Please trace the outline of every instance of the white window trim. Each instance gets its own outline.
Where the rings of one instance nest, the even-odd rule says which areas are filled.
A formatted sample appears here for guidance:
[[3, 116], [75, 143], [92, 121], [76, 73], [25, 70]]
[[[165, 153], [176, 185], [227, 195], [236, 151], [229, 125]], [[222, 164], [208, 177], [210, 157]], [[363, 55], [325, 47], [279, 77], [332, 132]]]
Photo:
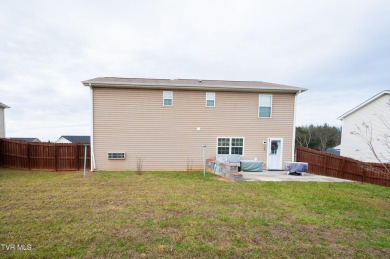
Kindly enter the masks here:
[[[126, 153], [124, 152], [120, 152], [116, 151], [114, 152], [107, 152], [107, 158], [110, 160], [125, 160], [126, 158]], [[109, 155], [112, 154], [123, 154], [123, 158], [110, 158]]]
[[[173, 91], [163, 91], [163, 106], [168, 107], [169, 107], [173, 106]], [[172, 102], [172, 104], [170, 105], [165, 105], [165, 100], [167, 100], [170, 99]], [[167, 93], [171, 93], [171, 98], [166, 98], [165, 99], [165, 94]]]
[[[216, 105], [216, 93], [214, 92], [206, 92], [206, 102], [205, 104], [207, 108], [214, 108]], [[208, 106], [207, 101], [214, 101], [214, 105], [212, 106]], [[214, 98], [212, 99], [208, 98], [207, 94], [208, 95], [209, 94], [213, 94], [214, 96]]]
[[232, 148], [231, 144], [231, 140], [234, 138], [238, 138], [243, 139], [243, 147], [242, 145], [243, 150], [241, 151], [243, 151], [241, 156], [244, 156], [245, 152], [245, 137], [231, 137], [224, 136], [220, 137], [217, 137], [216, 142], [216, 156], [220, 156], [224, 154], [218, 154], [218, 139], [221, 138], [228, 138], [230, 139], [229, 150], [229, 155], [231, 155], [231, 148]]
[[[258, 118], [263, 119], [268, 119], [272, 118], [273, 108], [273, 95], [271, 94], [259, 94], [259, 100], [257, 114], [258, 112]], [[265, 96], [263, 95], [271, 96], [270, 112], [270, 117], [260, 117], [260, 99], [262, 95]], [[264, 107], [269, 107], [267, 106], [261, 106]]]

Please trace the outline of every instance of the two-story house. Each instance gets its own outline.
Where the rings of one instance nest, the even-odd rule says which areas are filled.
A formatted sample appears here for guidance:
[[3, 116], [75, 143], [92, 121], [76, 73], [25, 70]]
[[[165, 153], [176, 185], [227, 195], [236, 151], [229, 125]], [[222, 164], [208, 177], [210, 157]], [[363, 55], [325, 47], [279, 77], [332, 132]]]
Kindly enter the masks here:
[[267, 170], [282, 170], [284, 161], [294, 160], [295, 111], [296, 95], [307, 89], [297, 87], [263, 82], [175, 79], [176, 80], [99, 77], [94, 79], [83, 81], [83, 85], [90, 87], [92, 98], [92, 133], [91, 137], [92, 155], [92, 168], [96, 170], [136, 170], [137, 162], [142, 160], [142, 170], [185, 170], [190, 162], [194, 169], [202, 168], [202, 145], [206, 145], [206, 158], [214, 158], [219, 154], [239, 154], [244, 159], [252, 159], [263, 161]]

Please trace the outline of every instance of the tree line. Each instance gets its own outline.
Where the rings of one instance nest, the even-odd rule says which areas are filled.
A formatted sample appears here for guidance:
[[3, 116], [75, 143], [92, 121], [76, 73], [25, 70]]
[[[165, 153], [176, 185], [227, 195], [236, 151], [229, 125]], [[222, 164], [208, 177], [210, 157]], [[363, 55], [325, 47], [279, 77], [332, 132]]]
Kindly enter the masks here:
[[312, 124], [308, 126], [302, 126], [296, 128], [296, 137], [295, 141], [297, 145], [321, 151], [326, 151], [326, 149], [334, 147], [341, 143], [341, 128], [335, 127], [336, 126], [331, 126], [325, 123], [324, 125], [315, 126]]

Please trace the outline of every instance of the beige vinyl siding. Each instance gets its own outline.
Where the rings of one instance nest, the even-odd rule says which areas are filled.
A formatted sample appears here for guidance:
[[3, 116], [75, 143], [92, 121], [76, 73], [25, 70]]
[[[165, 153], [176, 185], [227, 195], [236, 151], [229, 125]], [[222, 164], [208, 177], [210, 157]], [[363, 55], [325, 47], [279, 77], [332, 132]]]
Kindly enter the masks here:
[[[266, 146], [262, 143], [271, 137], [284, 139], [283, 161], [291, 161], [295, 94], [273, 94], [272, 118], [258, 119], [258, 107], [259, 93], [231, 92], [215, 91], [215, 102], [216, 106], [212, 109], [205, 107], [205, 91], [173, 90], [174, 104], [170, 107], [164, 107], [162, 103], [163, 90], [93, 88], [94, 118], [94, 148], [96, 163], [96, 170], [136, 170], [136, 157], [143, 157], [143, 170], [185, 170], [187, 166], [187, 161], [192, 161], [193, 169], [202, 168], [202, 144], [207, 145], [206, 152], [206, 158], [215, 158], [217, 151], [217, 137], [244, 137], [244, 159], [256, 159], [267, 162]], [[109, 160], [107, 152], [126, 152], [126, 160]]]

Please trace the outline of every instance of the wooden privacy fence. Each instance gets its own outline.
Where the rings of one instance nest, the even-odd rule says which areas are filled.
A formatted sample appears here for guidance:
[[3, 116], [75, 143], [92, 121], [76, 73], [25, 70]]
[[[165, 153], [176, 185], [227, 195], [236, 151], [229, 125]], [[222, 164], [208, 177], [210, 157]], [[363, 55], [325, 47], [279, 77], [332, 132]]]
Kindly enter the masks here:
[[[33, 170], [67, 171], [72, 171], [84, 169], [84, 158], [85, 148], [84, 143], [73, 143], [69, 144], [61, 143], [51, 143], [29, 142], [4, 139], [0, 139], [0, 165], [6, 167], [18, 169]], [[90, 169], [90, 148], [88, 144], [87, 149], [87, 159], [86, 168]]]
[[367, 163], [349, 158], [326, 153], [299, 146], [296, 146], [296, 162], [307, 162], [309, 165], [309, 173], [357, 181], [386, 186], [390, 186], [390, 174], [386, 169], [384, 165], [380, 163]]

